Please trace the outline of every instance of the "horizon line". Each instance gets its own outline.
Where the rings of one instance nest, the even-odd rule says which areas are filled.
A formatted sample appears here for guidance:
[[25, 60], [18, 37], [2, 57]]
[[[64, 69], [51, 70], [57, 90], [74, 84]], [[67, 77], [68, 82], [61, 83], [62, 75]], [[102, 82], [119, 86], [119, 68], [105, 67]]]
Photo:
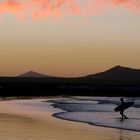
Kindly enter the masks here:
[[[41, 78], [54, 77], [58, 78], [56, 77], [61, 78], [71, 78], [86, 77], [87, 76], [96, 74], [104, 72], [114, 68], [120, 67], [121, 68], [126, 68], [136, 70], [140, 70], [140, 69], [136, 68], [134, 68], [126, 66], [118, 65], [114, 65], [116, 66], [113, 66], [109, 68], [102, 71], [97, 72], [95, 73], [83, 74], [76, 76], [77, 75], [73, 76], [58, 76], [50, 74], [49, 76], [49, 74], [45, 74], [37, 71], [35, 70], [31, 70], [15, 75], [0, 75], [0, 78], [5, 77], [9, 78], [7, 77], [11, 78], [9, 77], [18, 77], [25, 78], [27, 77], [22, 77], [21, 75], [32, 72], [33, 73], [39, 74], [43, 76], [38, 77], [39, 78], [43, 77]], [[37, 77], [33, 77], [36, 78], [37, 78]]]

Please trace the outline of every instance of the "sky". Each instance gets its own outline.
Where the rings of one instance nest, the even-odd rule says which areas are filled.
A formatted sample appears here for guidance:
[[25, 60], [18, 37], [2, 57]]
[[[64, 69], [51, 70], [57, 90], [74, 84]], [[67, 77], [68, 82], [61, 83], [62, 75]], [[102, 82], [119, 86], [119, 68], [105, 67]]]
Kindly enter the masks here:
[[0, 0], [0, 76], [15, 76], [31, 70], [49, 75], [69, 77], [74, 77], [87, 75], [103, 71], [112, 67], [118, 65], [140, 69], [140, 0]]

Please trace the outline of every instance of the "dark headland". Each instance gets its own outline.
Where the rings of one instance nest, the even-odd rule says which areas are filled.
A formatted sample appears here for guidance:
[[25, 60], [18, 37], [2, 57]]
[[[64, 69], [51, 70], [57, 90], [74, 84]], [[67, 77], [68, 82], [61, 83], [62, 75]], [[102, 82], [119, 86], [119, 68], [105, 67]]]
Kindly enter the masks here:
[[7, 96], [43, 96], [68, 95], [72, 96], [76, 95], [93, 96], [140, 96], [140, 69], [134, 69], [126, 67], [118, 66], [116, 66], [112, 68], [100, 73], [88, 75], [83, 77], [72, 78], [58, 77], [50, 76], [36, 72], [32, 71], [27, 72], [16, 77], [0, 77], [0, 96], [4, 97]]

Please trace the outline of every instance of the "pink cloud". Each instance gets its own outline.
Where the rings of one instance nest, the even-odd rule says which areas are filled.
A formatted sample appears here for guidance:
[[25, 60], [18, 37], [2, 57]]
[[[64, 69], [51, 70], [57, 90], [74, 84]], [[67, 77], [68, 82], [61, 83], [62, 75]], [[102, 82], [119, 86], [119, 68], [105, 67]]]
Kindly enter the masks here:
[[22, 21], [24, 18], [24, 5], [21, 3], [15, 1], [9, 0], [5, 0], [7, 1], [0, 2], [0, 14], [9, 14], [13, 15], [20, 21]]
[[51, 17], [63, 17], [71, 15], [77, 16], [88, 15], [97, 15], [103, 12], [107, 9], [110, 8], [114, 8], [114, 9], [118, 8], [122, 8], [128, 11], [129, 12], [135, 12], [140, 10], [140, 1], [138, 0], [52, 0], [30, 0], [26, 1], [18, 0], [2, 0], [0, 3], [0, 15], [7, 14], [9, 14], [15, 16], [18, 20], [22, 21], [26, 19], [28, 18], [26, 17], [30, 17], [33, 19], [39, 19]]
[[114, 0], [113, 3], [114, 6], [117, 6], [122, 7], [132, 12], [140, 10], [140, 1], [138, 0]]

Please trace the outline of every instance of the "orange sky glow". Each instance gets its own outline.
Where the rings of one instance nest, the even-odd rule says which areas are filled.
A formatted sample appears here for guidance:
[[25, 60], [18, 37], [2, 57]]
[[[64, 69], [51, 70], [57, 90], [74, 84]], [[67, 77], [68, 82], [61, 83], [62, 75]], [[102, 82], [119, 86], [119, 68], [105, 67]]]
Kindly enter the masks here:
[[21, 73], [31, 70], [37, 71], [48, 75], [63, 76], [69, 77], [70, 76], [80, 76], [103, 71], [116, 65], [121, 65], [136, 68], [140, 68], [140, 26], [140, 0], [0, 0], [0, 26], [1, 30], [0, 35], [0, 76], [15, 76]]

